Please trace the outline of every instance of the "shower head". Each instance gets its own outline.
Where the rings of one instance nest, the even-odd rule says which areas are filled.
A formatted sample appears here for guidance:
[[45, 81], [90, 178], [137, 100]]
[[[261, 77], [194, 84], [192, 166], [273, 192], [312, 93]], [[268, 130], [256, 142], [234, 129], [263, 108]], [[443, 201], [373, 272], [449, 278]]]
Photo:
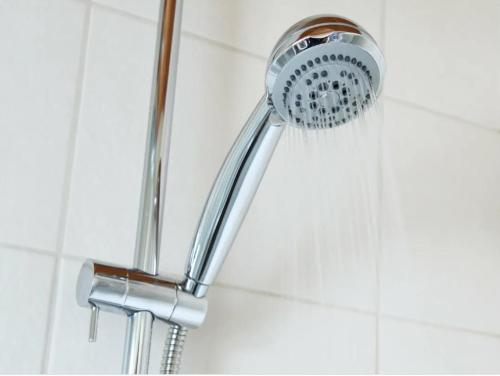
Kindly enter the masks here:
[[250, 117], [228, 155], [215, 181], [203, 212], [187, 263], [183, 290], [202, 298], [216, 277], [241, 225], [276, 145], [286, 124], [307, 128], [331, 128], [353, 120], [369, 108], [380, 92], [384, 73], [383, 55], [372, 37], [362, 28], [350, 20], [336, 16], [321, 15], [307, 18], [295, 24], [281, 37], [273, 51], [268, 64], [266, 79], [266, 92]]
[[383, 82], [384, 68], [383, 56], [374, 39], [362, 28], [348, 19], [337, 16], [322, 15], [307, 18], [297, 23], [287, 30], [277, 43], [270, 57], [266, 77], [267, 94], [277, 112], [291, 124], [312, 128], [331, 127], [345, 123], [356, 117], [368, 107], [379, 93]]

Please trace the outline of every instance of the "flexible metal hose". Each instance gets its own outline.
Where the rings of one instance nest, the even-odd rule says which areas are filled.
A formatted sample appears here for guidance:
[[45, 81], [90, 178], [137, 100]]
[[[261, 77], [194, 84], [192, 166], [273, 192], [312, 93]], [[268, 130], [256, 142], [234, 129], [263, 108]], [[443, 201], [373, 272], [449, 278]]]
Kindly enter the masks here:
[[164, 347], [160, 371], [160, 374], [175, 374], [179, 373], [181, 363], [182, 353], [185, 341], [185, 338], [187, 333], [187, 329], [181, 326], [175, 324], [170, 326], [168, 335]]

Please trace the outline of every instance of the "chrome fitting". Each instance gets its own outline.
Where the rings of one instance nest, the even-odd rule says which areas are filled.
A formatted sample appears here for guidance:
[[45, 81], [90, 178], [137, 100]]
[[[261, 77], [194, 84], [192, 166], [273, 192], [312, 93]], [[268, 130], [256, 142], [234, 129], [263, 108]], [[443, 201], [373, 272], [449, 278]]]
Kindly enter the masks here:
[[95, 340], [98, 310], [123, 313], [129, 315], [143, 311], [148, 311], [156, 318], [166, 322], [188, 328], [197, 328], [202, 324], [205, 318], [207, 309], [207, 301], [203, 298], [197, 298], [182, 290], [179, 283], [170, 279], [152, 275], [136, 270], [131, 270], [117, 266], [102, 264], [88, 259], [83, 265], [78, 278], [76, 298], [79, 305], [83, 307], [90, 307], [92, 310], [90, 339]]

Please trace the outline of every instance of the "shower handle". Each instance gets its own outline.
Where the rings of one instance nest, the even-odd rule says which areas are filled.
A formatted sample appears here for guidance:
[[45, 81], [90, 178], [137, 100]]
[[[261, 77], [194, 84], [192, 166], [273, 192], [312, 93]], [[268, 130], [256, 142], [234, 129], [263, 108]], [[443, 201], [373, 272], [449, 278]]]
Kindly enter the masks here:
[[271, 157], [284, 128], [284, 122], [274, 109], [268, 97], [264, 95], [246, 123], [225, 160], [212, 188], [199, 223], [198, 229], [187, 261], [186, 272], [186, 279], [183, 284], [184, 291], [188, 292], [197, 297], [204, 297], [209, 287], [214, 281], [234, 240], [243, 221]]

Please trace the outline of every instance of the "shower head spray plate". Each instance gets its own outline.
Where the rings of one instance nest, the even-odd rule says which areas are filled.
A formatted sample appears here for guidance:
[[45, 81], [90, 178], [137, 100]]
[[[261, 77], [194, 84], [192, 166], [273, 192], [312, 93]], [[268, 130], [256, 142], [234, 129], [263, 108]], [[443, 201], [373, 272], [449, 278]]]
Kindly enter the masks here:
[[293, 124], [310, 127], [330, 127], [344, 123], [357, 116], [368, 107], [380, 92], [384, 73], [384, 63], [382, 53], [374, 40], [364, 29], [347, 19], [335, 16], [314, 16], [301, 21], [290, 28], [278, 42], [269, 60], [266, 78], [266, 85], [268, 96], [281, 117]]

